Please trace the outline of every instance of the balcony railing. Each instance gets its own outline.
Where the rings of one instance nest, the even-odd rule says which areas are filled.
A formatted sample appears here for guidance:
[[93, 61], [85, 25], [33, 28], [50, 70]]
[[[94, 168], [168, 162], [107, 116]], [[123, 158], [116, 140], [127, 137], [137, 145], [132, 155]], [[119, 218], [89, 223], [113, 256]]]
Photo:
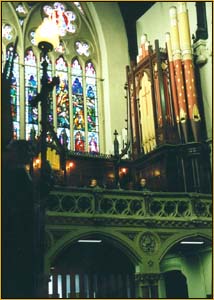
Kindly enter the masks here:
[[212, 216], [212, 196], [207, 194], [187, 193], [148, 192], [117, 190], [78, 188], [55, 188], [49, 195], [47, 201], [46, 212], [47, 216], [64, 217], [85, 218], [93, 220], [108, 220], [126, 220], [133, 221], [135, 223], [158, 221], [172, 221], [200, 223], [201, 226], [210, 223]]

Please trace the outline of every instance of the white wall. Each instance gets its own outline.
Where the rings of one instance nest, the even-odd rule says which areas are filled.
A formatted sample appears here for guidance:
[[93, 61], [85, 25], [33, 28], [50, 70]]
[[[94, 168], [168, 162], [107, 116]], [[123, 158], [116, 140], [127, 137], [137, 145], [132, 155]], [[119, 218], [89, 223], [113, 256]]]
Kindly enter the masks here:
[[212, 139], [212, 134], [213, 130], [212, 123], [213, 123], [212, 118], [212, 109], [213, 103], [212, 99], [213, 99], [212, 93], [213, 87], [212, 83], [213, 81], [213, 75], [212, 70], [213, 72], [212, 57], [213, 52], [212, 43], [212, 2], [206, 2], [207, 26], [208, 24], [208, 38], [206, 42], [206, 47], [204, 50], [204, 55], [205, 55], [207, 59], [207, 63], [201, 66], [200, 67], [200, 73], [201, 83], [203, 95], [204, 109], [206, 117], [206, 121], [207, 135], [208, 139]]
[[208, 295], [212, 294], [212, 249], [206, 249], [206, 251], [201, 252], [200, 258], [201, 268], [201, 272], [202, 272], [205, 284], [205, 287], [206, 295]]
[[[170, 31], [170, 25], [169, 10], [171, 6], [178, 6], [177, 2], [157, 2], [140, 18], [137, 21], [136, 26], [137, 30], [137, 34], [138, 48], [140, 45], [140, 38], [142, 34], [146, 33], [151, 44], [154, 48], [154, 40], [158, 38], [160, 47], [165, 47], [165, 33]], [[190, 29], [191, 36], [196, 31], [197, 27], [196, 13], [195, 2], [187, 2], [187, 8], [189, 13]]]
[[94, 2], [89, 4], [89, 9], [93, 16], [93, 20], [95, 24], [98, 34], [99, 42], [101, 49], [102, 75], [101, 75], [104, 80], [102, 84], [103, 86], [103, 103], [104, 117], [103, 124], [105, 133], [103, 137], [105, 146], [105, 153], [109, 154], [109, 153], [113, 154], [113, 141], [114, 137], [113, 133], [116, 128], [119, 134], [119, 140], [122, 133], [122, 128], [124, 128], [126, 124], [124, 120], [126, 119], [126, 108], [124, 96], [125, 95], [124, 86], [126, 79], [126, 71], [125, 67], [129, 64], [128, 47], [128, 43], [124, 25], [117, 2]]

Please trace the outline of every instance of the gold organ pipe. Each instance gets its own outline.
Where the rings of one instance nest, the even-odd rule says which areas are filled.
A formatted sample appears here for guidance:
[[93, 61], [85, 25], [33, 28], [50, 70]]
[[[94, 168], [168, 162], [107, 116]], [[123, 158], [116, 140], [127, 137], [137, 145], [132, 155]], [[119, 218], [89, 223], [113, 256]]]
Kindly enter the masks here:
[[179, 2], [178, 11], [178, 21], [180, 37], [180, 42], [184, 67], [185, 86], [186, 90], [188, 106], [188, 112], [190, 120], [193, 133], [194, 141], [199, 142], [201, 138], [200, 135], [200, 123], [201, 119], [199, 111], [198, 104], [197, 94], [195, 80], [194, 67], [192, 57], [191, 43], [190, 32], [188, 12], [187, 7], [185, 2]]
[[183, 73], [181, 56], [180, 41], [178, 27], [177, 14], [177, 10], [174, 6], [170, 8], [169, 13], [170, 17], [171, 33], [171, 39], [172, 53], [174, 65], [175, 78], [176, 82], [176, 86], [178, 98], [179, 116], [179, 120], [180, 120], [183, 133], [185, 142], [188, 142], [188, 132], [187, 121], [188, 117], [187, 110], [187, 104], [185, 92]]

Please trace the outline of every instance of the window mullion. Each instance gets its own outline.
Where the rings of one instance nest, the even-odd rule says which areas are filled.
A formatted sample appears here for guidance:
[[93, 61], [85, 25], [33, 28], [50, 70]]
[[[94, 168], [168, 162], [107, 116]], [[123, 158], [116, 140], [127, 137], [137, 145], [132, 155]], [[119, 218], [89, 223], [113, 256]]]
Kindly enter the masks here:
[[25, 79], [24, 62], [24, 55], [21, 54], [20, 57], [20, 139], [25, 139], [26, 135], [26, 128], [25, 123], [26, 125], [25, 106]]
[[83, 71], [82, 76], [83, 74], [83, 91], [84, 107], [84, 112], [85, 128], [85, 151], [87, 152], [89, 151], [88, 144], [88, 130], [87, 113], [87, 109], [86, 92], [86, 80], [85, 65], [82, 69]]
[[69, 101], [69, 110], [70, 126], [70, 149], [73, 150], [74, 148], [74, 141], [73, 134], [74, 136], [73, 127], [73, 109], [72, 92], [72, 82], [71, 75], [72, 77], [71, 71], [71, 67], [69, 64], [68, 71], [68, 85]]

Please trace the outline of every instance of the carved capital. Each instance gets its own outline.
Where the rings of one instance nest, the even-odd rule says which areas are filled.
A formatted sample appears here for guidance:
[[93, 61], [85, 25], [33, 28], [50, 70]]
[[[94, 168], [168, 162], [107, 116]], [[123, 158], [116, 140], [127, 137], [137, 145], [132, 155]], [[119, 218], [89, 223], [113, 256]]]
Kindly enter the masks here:
[[197, 40], [199, 41], [195, 42], [193, 46], [194, 54], [196, 57], [196, 64], [199, 65], [205, 65], [203, 64], [207, 63], [208, 55], [207, 42], [204, 40]]
[[154, 273], [148, 273], [146, 274], [140, 273], [136, 274], [135, 275], [135, 281], [145, 286], [157, 285], [160, 278], [160, 274]]

